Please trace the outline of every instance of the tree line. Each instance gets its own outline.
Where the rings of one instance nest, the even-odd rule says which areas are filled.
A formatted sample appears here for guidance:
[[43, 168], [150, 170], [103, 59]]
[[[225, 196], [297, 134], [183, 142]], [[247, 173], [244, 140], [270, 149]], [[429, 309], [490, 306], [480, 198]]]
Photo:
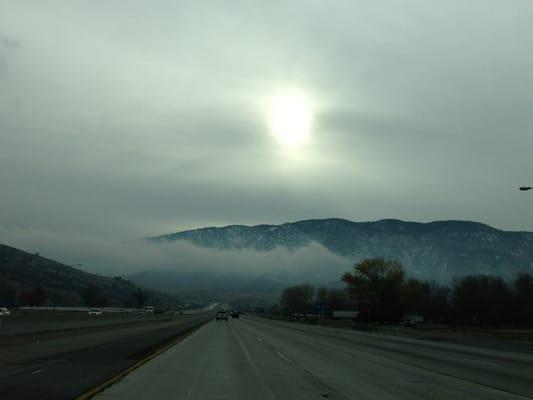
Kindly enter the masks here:
[[[33, 306], [56, 305], [56, 290], [49, 291], [40, 286], [29, 289], [15, 286], [8, 280], [0, 274], [0, 306]], [[108, 305], [108, 300], [103, 289], [95, 284], [88, 284], [80, 291], [79, 295], [83, 304], [89, 307], [103, 307]], [[139, 307], [137, 308], [143, 308], [150, 296], [149, 292], [141, 288], [133, 287], [131, 294], [131, 301]]]
[[449, 285], [443, 285], [433, 281], [426, 281], [408, 277], [402, 264], [396, 261], [379, 258], [372, 258], [356, 263], [352, 270], [343, 274], [341, 279], [347, 286], [343, 289], [316, 288], [308, 284], [292, 286], [285, 289], [282, 293], [280, 301], [280, 311], [286, 315], [315, 313], [319, 304], [325, 316], [330, 316], [334, 310], [360, 310], [359, 319], [363, 321], [383, 323], [398, 323], [408, 314], [420, 315], [428, 322], [457, 325], [484, 326], [510, 326], [533, 327], [533, 275], [526, 273], [518, 274], [513, 280], [507, 281], [499, 277], [487, 275], [472, 275], [454, 279]]
[[0, 302], [8, 306], [12, 306], [18, 302], [21, 305], [34, 306], [38, 306], [46, 304], [48, 297], [47, 291], [41, 286], [30, 289], [26, 288], [17, 290], [7, 279], [0, 275]]

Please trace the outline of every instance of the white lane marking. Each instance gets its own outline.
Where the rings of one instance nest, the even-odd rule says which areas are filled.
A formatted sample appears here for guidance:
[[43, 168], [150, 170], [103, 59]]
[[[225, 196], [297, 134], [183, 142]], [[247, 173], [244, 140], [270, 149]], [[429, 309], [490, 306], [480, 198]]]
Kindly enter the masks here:
[[33, 372], [32, 371], [31, 375], [35, 375], [40, 373], [41, 371], [42, 370], [38, 370]]
[[463, 361], [468, 361], [477, 363], [492, 366], [498, 366], [498, 364], [481, 360], [479, 360], [468, 358], [463, 358]]
[[239, 336], [235, 330], [231, 327], [232, 332], [239, 345], [244, 353], [247, 360], [259, 379], [263, 388], [267, 394], [268, 398], [273, 399], [277, 398], [271, 390], [266, 383], [263, 375], [259, 369], [253, 361], [251, 356], [248, 350]]
[[249, 364], [255, 369], [257, 369], [257, 368], [251, 357], [251, 356], [244, 344], [233, 329], [231, 329], [233, 334], [242, 350]]
[[291, 361], [285, 356], [285, 355], [278, 351], [275, 352], [280, 356], [280, 357], [289, 362]]
[[255, 338], [260, 342], [264, 341], [259, 337]]

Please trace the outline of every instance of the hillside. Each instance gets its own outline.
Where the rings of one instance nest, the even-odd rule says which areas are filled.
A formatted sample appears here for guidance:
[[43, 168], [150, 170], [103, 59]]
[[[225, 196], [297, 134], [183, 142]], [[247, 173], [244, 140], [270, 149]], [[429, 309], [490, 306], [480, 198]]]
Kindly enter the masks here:
[[[7, 281], [9, 286], [19, 292], [35, 290], [35, 288], [42, 287], [46, 293], [46, 304], [51, 305], [55, 299], [57, 305], [66, 306], [76, 306], [83, 305], [81, 294], [88, 285], [94, 285], [102, 290], [107, 305], [120, 307], [127, 306], [132, 307], [136, 306], [133, 294], [139, 288], [134, 283], [120, 277], [107, 277], [88, 273], [46, 258], [36, 254], [31, 254], [12, 247], [0, 244], [0, 280]], [[150, 294], [149, 303], [156, 305], [169, 305], [178, 303], [175, 298], [163, 292], [146, 289]], [[6, 304], [14, 301], [4, 292], [0, 286], [0, 301]]]
[[526, 271], [533, 272], [533, 233], [502, 231], [480, 223], [468, 221], [439, 221], [427, 223], [406, 222], [398, 220], [390, 219], [373, 222], [354, 222], [342, 219], [314, 219], [276, 225], [266, 225], [250, 226], [234, 225], [218, 228], [205, 228], [174, 233], [147, 239], [151, 242], [160, 243], [170, 243], [178, 241], [187, 241], [197, 246], [227, 250], [253, 249], [264, 253], [279, 247], [295, 250], [316, 242], [332, 252], [355, 261], [369, 257], [380, 256], [400, 260], [412, 276], [446, 282], [454, 277], [472, 274], [489, 274], [512, 278], [517, 272]]

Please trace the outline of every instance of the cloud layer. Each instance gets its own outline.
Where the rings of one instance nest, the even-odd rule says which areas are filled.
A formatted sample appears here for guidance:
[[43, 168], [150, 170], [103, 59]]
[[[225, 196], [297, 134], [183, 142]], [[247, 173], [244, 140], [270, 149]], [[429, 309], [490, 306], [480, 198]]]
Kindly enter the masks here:
[[[531, 198], [516, 191], [517, 185], [533, 183], [531, 164], [533, 113], [533, 2], [521, 0], [509, 3], [494, 0], [460, 1], [397, 1], [381, 5], [356, 1], [327, 4], [321, 1], [203, 3], [163, 1], [154, 6], [141, 1], [104, 3], [39, 1], [3, 3], [0, 19], [0, 241], [23, 247], [48, 248], [53, 238], [75, 237], [78, 242], [89, 240], [104, 245], [193, 227], [239, 223], [276, 223], [314, 217], [338, 216], [354, 220], [372, 220], [389, 217], [422, 221], [453, 218], [479, 220], [505, 229], [532, 229]], [[265, 106], [272, 95], [291, 88], [306, 93], [315, 110], [311, 140], [306, 146], [288, 151], [270, 135]], [[91, 255], [82, 253], [71, 255], [76, 262]], [[66, 247], [51, 255], [60, 256], [69, 251]]]

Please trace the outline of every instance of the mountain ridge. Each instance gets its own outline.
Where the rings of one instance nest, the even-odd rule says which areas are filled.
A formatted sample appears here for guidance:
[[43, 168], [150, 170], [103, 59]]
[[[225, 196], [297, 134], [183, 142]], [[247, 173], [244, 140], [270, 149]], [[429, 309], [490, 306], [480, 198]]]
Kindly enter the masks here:
[[509, 277], [519, 272], [533, 272], [533, 233], [521, 231], [504, 231], [479, 222], [464, 220], [443, 220], [427, 222], [404, 221], [392, 218], [366, 222], [356, 222], [340, 218], [327, 218], [323, 219], [310, 219], [279, 224], [241, 225], [233, 225], [195, 229], [147, 238], [151, 243], [172, 243], [178, 241], [185, 241], [200, 247], [224, 250], [251, 250], [263, 252], [281, 248], [293, 251], [306, 247], [315, 241], [329, 251], [355, 261], [365, 258], [379, 256], [396, 259], [402, 262], [410, 275], [441, 281], [448, 281], [456, 277], [472, 274], [488, 274]]
[[310, 222], [325, 222], [329, 221], [344, 222], [352, 224], [367, 225], [376, 225], [388, 223], [397, 223], [427, 226], [445, 224], [460, 224], [484, 227], [495, 231], [513, 233], [533, 233], [529, 231], [523, 231], [505, 230], [493, 227], [487, 224], [470, 220], [458, 220], [454, 219], [446, 220], [439, 220], [424, 222], [410, 221], [392, 218], [385, 218], [374, 221], [353, 221], [348, 219], [335, 217], [331, 217], [327, 218], [315, 218], [299, 220], [291, 222], [285, 222], [278, 224], [256, 224], [252, 225], [242, 224], [233, 224], [218, 226], [208, 226], [188, 229], [150, 237], [144, 239], [151, 240], [155, 240], [164, 239], [191, 232], [226, 229], [229, 228], [271, 228], [280, 227], [286, 225], [295, 225]]

